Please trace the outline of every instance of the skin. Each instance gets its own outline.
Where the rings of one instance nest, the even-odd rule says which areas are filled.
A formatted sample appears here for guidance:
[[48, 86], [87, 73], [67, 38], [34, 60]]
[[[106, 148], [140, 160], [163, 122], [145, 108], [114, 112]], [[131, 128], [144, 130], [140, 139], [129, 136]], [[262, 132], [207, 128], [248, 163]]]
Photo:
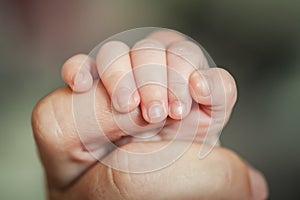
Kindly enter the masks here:
[[[213, 199], [266, 199], [268, 194], [266, 182], [261, 173], [255, 170], [233, 152], [219, 146], [215, 147], [207, 157], [201, 160], [197, 157], [200, 148], [206, 144], [194, 141], [188, 150], [180, 158], [170, 165], [160, 170], [139, 174], [122, 172], [106, 166], [93, 157], [91, 153], [105, 158], [108, 162], [118, 165], [125, 165], [129, 168], [140, 167], [141, 163], [133, 157], [123, 157], [120, 149], [141, 153], [155, 150], [166, 144], [172, 135], [176, 135], [176, 127], [182, 121], [192, 122], [196, 115], [201, 117], [202, 123], [197, 128], [196, 139], [202, 140], [211, 124], [205, 122], [217, 119], [209, 133], [213, 138], [225, 124], [217, 122], [224, 118], [224, 122], [228, 121], [236, 99], [237, 94], [234, 80], [230, 74], [223, 69], [209, 69], [206, 61], [199, 47], [186, 40], [182, 35], [172, 31], [160, 31], [152, 34], [129, 49], [127, 45], [118, 41], [109, 42], [100, 49], [96, 61], [89, 58], [85, 55], [78, 55], [67, 60], [62, 69], [62, 77], [69, 86], [56, 90], [41, 100], [36, 106], [32, 115], [32, 126], [40, 157], [45, 168], [49, 199]], [[130, 136], [126, 136], [119, 128], [120, 122], [128, 131], [134, 131], [138, 135], [158, 127], [163, 120], [167, 120], [155, 141], [141, 142]], [[104, 146], [100, 144], [102, 140], [89, 132], [95, 132], [99, 123], [102, 128], [103, 134], [111, 141], [115, 142], [120, 145], [116, 150], [110, 151]], [[74, 93], [79, 100], [75, 104], [82, 110], [84, 117], [80, 120], [79, 129], [74, 119], [72, 102]], [[85, 107], [88, 103], [88, 96], [94, 94], [96, 104], [94, 113]], [[145, 126], [146, 128], [134, 129], [128, 125], [128, 113], [135, 123]], [[135, 69], [141, 66], [154, 67], [159, 66], [154, 76], [145, 68], [139, 71]], [[174, 151], [187, 141], [175, 141], [170, 151]], [[139, 85], [146, 79], [155, 80], [157, 84]], [[188, 127], [182, 131], [184, 137], [189, 137], [191, 131]], [[87, 146], [83, 147], [82, 140], [79, 136], [77, 131], [83, 132], [83, 139]], [[182, 75], [182, 79], [176, 79], [175, 71]], [[126, 74], [125, 82], [117, 82]], [[94, 80], [100, 77], [101, 81], [96, 84]], [[113, 113], [110, 102], [117, 112]], [[117, 125], [114, 116], [120, 120]], [[153, 106], [157, 110], [151, 114]], [[84, 67], [80, 67], [84, 60]]]

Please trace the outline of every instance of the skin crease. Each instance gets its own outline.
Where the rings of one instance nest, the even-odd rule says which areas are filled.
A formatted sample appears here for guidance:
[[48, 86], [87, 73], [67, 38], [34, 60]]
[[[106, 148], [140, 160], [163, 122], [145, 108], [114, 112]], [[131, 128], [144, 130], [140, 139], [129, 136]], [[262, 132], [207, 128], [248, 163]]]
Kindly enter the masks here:
[[[136, 43], [133, 47], [131, 52], [132, 68], [137, 70], [133, 70], [141, 98], [141, 107], [143, 114], [145, 120], [151, 123], [157, 123], [163, 121], [167, 116], [168, 107], [167, 84], [167, 69], [166, 65], [167, 61], [165, 53], [165, 46], [160, 42], [156, 40], [149, 39], [145, 39]], [[144, 85], [140, 82], [146, 82], [148, 79], [150, 83], [153, 79], [158, 85], [151, 84]], [[161, 113], [159, 117], [155, 117], [157, 112]], [[140, 71], [138, 67], [143, 67]], [[152, 112], [156, 110], [156, 112]]]
[[[214, 148], [207, 158], [200, 160], [196, 157], [202, 144], [195, 141], [185, 154], [170, 166], [160, 170], [143, 174], [124, 173], [107, 167], [99, 162], [88, 152], [86, 148], [100, 156], [108, 153], [105, 148], [98, 144], [101, 138], [95, 138], [91, 133], [96, 131], [97, 123], [100, 123], [106, 136], [112, 141], [118, 141], [125, 136], [114, 120], [110, 105], [112, 96], [103, 83], [93, 84], [93, 79], [98, 79], [97, 67], [94, 61], [88, 60], [83, 76], [78, 76], [78, 64], [86, 59], [86, 55], [79, 55], [69, 59], [64, 65], [62, 71], [63, 79], [73, 88], [62, 88], [53, 92], [39, 102], [32, 113], [32, 125], [35, 139], [39, 150], [39, 154], [45, 169], [47, 180], [49, 199], [139, 199], [143, 198], [150, 199], [267, 199], [267, 185], [262, 175], [255, 171], [233, 152], [221, 147]], [[203, 110], [193, 109], [184, 114], [184, 120], [188, 120], [193, 113], [200, 112], [201, 116], [204, 121], [212, 117], [218, 118], [227, 109], [226, 121], [228, 120], [237, 96], [235, 82], [231, 75], [223, 69], [210, 69], [201, 71], [187, 72], [190, 92], [194, 101], [204, 106]], [[156, 149], [166, 143], [169, 138], [164, 136], [173, 135], [179, 122], [178, 117], [170, 113], [165, 126], [160, 133], [161, 137], [160, 141], [145, 142], [126, 141], [120, 148], [132, 151], [145, 152]], [[75, 94], [79, 99], [77, 103], [87, 117], [82, 118], [80, 130], [85, 136], [84, 140], [89, 146], [84, 148], [77, 132], [73, 115], [74, 111], [72, 104], [72, 90], [79, 92]], [[174, 43], [182, 42], [184, 37], [173, 32], [157, 32], [148, 37], [154, 39], [159, 39], [164, 46]], [[149, 126], [143, 108], [133, 106], [128, 110], [134, 122], [143, 125], [147, 125], [148, 129], [152, 129], [159, 125]], [[120, 149], [116, 149], [108, 154], [105, 159], [120, 165], [140, 165], [132, 158], [125, 158], [119, 155]], [[84, 108], [87, 103], [87, 97], [95, 90], [95, 114]], [[210, 96], [226, 95], [227, 99], [217, 98], [217, 101], [211, 101], [211, 97], [202, 94], [206, 86]], [[127, 124], [126, 113], [119, 113], [120, 124]], [[198, 128], [197, 137], [203, 137], [202, 132], [206, 130], [205, 126]], [[176, 141], [174, 148], [185, 141]], [[137, 134], [141, 134], [145, 130], [134, 130]], [[222, 127], [215, 126], [215, 133]], [[93, 115], [96, 114], [96, 121], [91, 120]], [[188, 135], [188, 129], [183, 132]], [[216, 113], [210, 117], [209, 113]], [[177, 47], [173, 44], [175, 52]], [[144, 97], [140, 96], [142, 102]]]
[[[126, 44], [117, 41], [113, 41], [105, 44], [101, 49], [98, 54], [97, 59], [97, 68], [100, 75], [103, 83], [106, 89], [112, 100], [114, 107], [120, 112], [126, 112], [131, 111], [139, 105], [140, 101], [140, 97], [138, 94], [133, 74], [131, 72], [132, 68], [129, 53], [130, 49]], [[122, 79], [123, 74], [127, 74], [126, 80], [119, 82], [120, 79]], [[116, 62], [112, 62], [113, 59]], [[114, 92], [116, 94], [113, 96]], [[128, 95], [125, 94], [128, 93]]]

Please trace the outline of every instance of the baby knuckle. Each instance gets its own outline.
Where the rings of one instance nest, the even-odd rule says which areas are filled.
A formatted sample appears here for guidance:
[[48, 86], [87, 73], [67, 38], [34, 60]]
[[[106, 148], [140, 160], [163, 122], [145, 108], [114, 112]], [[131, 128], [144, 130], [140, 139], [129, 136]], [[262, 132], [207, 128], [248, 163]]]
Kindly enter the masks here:
[[205, 59], [205, 57], [200, 47], [196, 44], [190, 41], [179, 41], [170, 45], [168, 49], [168, 53], [175, 55], [183, 59], [191, 64], [196, 66], [197, 68], [203, 64]]

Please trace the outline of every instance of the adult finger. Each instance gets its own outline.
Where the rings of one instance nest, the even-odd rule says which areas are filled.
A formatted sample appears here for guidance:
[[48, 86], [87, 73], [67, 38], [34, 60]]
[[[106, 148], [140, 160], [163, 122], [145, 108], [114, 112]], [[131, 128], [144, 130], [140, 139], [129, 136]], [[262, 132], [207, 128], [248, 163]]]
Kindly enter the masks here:
[[140, 98], [136, 88], [134, 77], [132, 71], [131, 63], [129, 53], [129, 47], [125, 43], [118, 41], [110, 41], [105, 44], [101, 47], [97, 56], [97, 66], [100, 78], [112, 100], [113, 105], [116, 110], [120, 112], [128, 112], [132, 110], [138, 106], [140, 102]]
[[[128, 173], [115, 170], [105, 166], [99, 163], [91, 169], [66, 192], [60, 195], [68, 199], [73, 196], [71, 199], [140, 199], [144, 198], [149, 199], [248, 199], [267, 199], [267, 185], [262, 175], [254, 171], [250, 172], [247, 164], [234, 153], [223, 148], [215, 148], [205, 159], [199, 160], [197, 156], [197, 152], [201, 145], [194, 143], [185, 153], [185, 154], [169, 166], [157, 171], [140, 174]], [[120, 149], [116, 150], [107, 157], [119, 166], [121, 165], [125, 167], [129, 170], [137, 165], [144, 165], [139, 160], [135, 160], [130, 157], [123, 157], [124, 154], [120, 154]], [[162, 142], [152, 142], [148, 143], [132, 143], [122, 146], [123, 150], [144, 153], [151, 152], [164, 145]], [[177, 146], [182, 144], [178, 142], [173, 147], [175, 151]], [[148, 165], [152, 162], [146, 162]]]
[[98, 74], [95, 61], [90, 58], [89, 56], [83, 54], [79, 54], [70, 58], [63, 64], [62, 71], [62, 77], [66, 84], [67, 83], [74, 92], [85, 92], [92, 88], [93, 80], [98, 78]]
[[[96, 82], [91, 89], [84, 93], [74, 93], [67, 87], [56, 90], [40, 101], [35, 107], [32, 114], [32, 128], [41, 159], [46, 171], [48, 184], [51, 188], [62, 189], [68, 186], [98, 160], [111, 151], [114, 146], [109, 141], [115, 141], [128, 134], [119, 129], [122, 124], [122, 130], [126, 130], [130, 133], [136, 133], [153, 129], [157, 129], [159, 127], [148, 126], [144, 120], [139, 109], [136, 109], [129, 114], [113, 113], [110, 106], [110, 99], [106, 91], [101, 82], [97, 86]], [[134, 125], [139, 125], [140, 129]]]

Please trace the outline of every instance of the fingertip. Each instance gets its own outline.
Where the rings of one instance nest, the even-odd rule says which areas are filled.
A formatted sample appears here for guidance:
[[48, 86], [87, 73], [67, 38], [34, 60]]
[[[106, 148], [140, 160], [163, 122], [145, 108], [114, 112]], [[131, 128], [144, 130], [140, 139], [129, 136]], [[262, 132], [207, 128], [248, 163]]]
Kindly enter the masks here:
[[114, 94], [113, 92], [112, 98], [112, 102], [113, 106], [118, 112], [125, 113], [129, 112], [137, 108], [140, 102], [140, 97], [137, 91], [131, 92], [133, 91], [128, 88], [124, 87], [120, 87], [122, 88], [118, 88]]
[[66, 61], [63, 65], [61, 73], [62, 77], [62, 78], [65, 82], [73, 91], [78, 92], [83, 92], [87, 91], [92, 87], [93, 79], [97, 77], [96, 75], [97, 73], [95, 70], [95, 63], [86, 55], [82, 54], [78, 54], [78, 55], [73, 56]]
[[143, 117], [148, 123], [157, 123], [161, 122], [167, 118], [168, 112], [167, 71], [167, 62], [165, 45], [159, 41], [151, 38], [147, 38], [137, 42], [133, 47], [131, 51], [131, 57], [134, 77], [141, 99], [141, 106]]
[[159, 123], [166, 119], [167, 115], [168, 114], [166, 109], [162, 102], [158, 101], [152, 101], [148, 106], [142, 105], [142, 113], [145, 120], [150, 123]]
[[210, 96], [211, 94], [212, 86], [213, 85], [209, 83], [209, 78], [207, 77], [202, 73], [198, 70], [195, 70], [190, 77], [190, 93], [192, 97], [195, 101], [199, 103], [204, 99]]
[[267, 183], [264, 177], [260, 172], [255, 169], [254, 169], [251, 167], [249, 167], [249, 174], [250, 182], [252, 193], [253, 199], [256, 200], [262, 200], [267, 199], [268, 195], [268, 188]]
[[187, 106], [182, 102], [178, 100], [175, 100], [177, 101], [174, 101], [170, 104], [169, 109], [169, 116], [174, 119], [176, 120], [180, 120], [184, 118], [189, 112], [189, 108], [187, 108]]
[[73, 85], [73, 80], [74, 74], [77, 72], [73, 70], [72, 71], [72, 67], [70, 67], [70, 59], [66, 61], [63, 66], [61, 72], [61, 76], [64, 82], [70, 86], [72, 89]]
[[235, 104], [237, 97], [237, 87], [235, 79], [232, 74], [228, 71], [222, 68], [214, 68], [218, 70], [218, 74], [219, 78], [218, 79], [222, 80], [223, 88], [225, 94], [228, 99], [231, 103], [233, 105]]
[[86, 69], [81, 69], [74, 77], [71, 85], [69, 84], [71, 88], [72, 88], [74, 92], [85, 92], [92, 88], [93, 82], [93, 78], [89, 72], [90, 71], [84, 70]]

